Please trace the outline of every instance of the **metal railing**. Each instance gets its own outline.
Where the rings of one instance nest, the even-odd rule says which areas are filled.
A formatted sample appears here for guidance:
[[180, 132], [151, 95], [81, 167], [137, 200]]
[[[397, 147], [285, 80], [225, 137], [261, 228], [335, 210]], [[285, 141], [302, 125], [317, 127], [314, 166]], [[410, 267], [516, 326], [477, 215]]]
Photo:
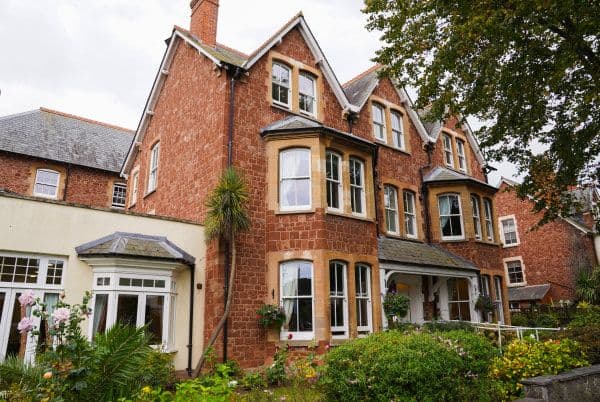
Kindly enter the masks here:
[[497, 331], [498, 333], [498, 345], [502, 350], [502, 332], [515, 332], [519, 340], [522, 340], [524, 336], [524, 332], [531, 332], [531, 335], [535, 334], [535, 339], [539, 342], [539, 335], [540, 331], [552, 331], [559, 332], [562, 328], [529, 327], [508, 325], [496, 323], [472, 323], [472, 326], [479, 329]]

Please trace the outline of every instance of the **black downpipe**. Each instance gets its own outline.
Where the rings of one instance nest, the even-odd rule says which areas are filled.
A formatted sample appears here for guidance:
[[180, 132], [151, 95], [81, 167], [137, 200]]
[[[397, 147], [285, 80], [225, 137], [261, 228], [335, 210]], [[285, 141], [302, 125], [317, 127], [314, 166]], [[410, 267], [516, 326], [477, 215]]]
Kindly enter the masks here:
[[187, 366], [186, 370], [188, 374], [188, 378], [192, 376], [192, 356], [193, 334], [194, 305], [195, 283], [195, 264], [190, 267], [190, 297], [189, 304], [190, 302], [189, 311], [189, 317], [188, 340], [188, 346], [187, 344], [188, 351]]
[[425, 214], [426, 235], [426, 239], [427, 243], [431, 243], [431, 229], [430, 214], [428, 201], [428, 188], [424, 182], [424, 170], [431, 167], [432, 163], [432, 153], [434, 149], [434, 143], [429, 142], [425, 145], [428, 158], [428, 164], [420, 168], [419, 170], [421, 182], [421, 191], [423, 199], [423, 206]]
[[[228, 153], [227, 166], [229, 167], [233, 166], [233, 140], [234, 118], [235, 107], [234, 103], [235, 97], [235, 82], [242, 76], [243, 70], [237, 67], [236, 66], [231, 75], [230, 83], [229, 100], [228, 136]], [[231, 261], [230, 260], [230, 253], [231, 249], [230, 245], [230, 241], [227, 241], [225, 247], [224, 287], [224, 309], [227, 302], [227, 296], [229, 289], [228, 281]], [[228, 358], [228, 320], [226, 320], [223, 329], [223, 362], [227, 362]]]

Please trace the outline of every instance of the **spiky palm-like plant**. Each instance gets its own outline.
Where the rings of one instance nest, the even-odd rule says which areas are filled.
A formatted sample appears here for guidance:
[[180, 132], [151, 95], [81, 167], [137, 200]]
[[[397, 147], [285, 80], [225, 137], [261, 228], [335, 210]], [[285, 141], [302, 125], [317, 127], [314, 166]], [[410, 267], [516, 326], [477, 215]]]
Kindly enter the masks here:
[[235, 237], [237, 233], [248, 230], [251, 224], [246, 205], [249, 198], [247, 187], [244, 179], [232, 166], [225, 170], [216, 186], [207, 199], [206, 204], [208, 209], [205, 221], [205, 233], [207, 242], [220, 238], [225, 240], [230, 246], [230, 266], [225, 307], [223, 315], [211, 335], [196, 370], [195, 375], [199, 373], [206, 358], [207, 352], [211, 349], [224, 326], [230, 313], [232, 300], [236, 261], [236, 246]]
[[577, 278], [576, 287], [576, 293], [578, 297], [582, 300], [592, 304], [596, 304], [600, 303], [600, 267], [596, 267], [590, 272], [581, 272]]

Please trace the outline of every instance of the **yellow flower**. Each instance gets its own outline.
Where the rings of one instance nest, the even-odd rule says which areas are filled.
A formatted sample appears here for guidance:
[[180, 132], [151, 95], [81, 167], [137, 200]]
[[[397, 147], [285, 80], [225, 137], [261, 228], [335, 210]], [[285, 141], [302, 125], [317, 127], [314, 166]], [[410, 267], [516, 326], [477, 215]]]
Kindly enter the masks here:
[[144, 387], [143, 387], [141, 391], [143, 392], [141, 393], [147, 394], [151, 392], [152, 388], [150, 386], [146, 386]]

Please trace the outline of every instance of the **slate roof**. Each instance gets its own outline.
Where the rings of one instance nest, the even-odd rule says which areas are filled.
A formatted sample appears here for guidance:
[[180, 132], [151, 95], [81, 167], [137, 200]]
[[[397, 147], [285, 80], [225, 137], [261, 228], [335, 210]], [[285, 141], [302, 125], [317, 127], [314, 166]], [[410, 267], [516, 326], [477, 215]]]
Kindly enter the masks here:
[[116, 232], [112, 234], [76, 247], [76, 251], [80, 257], [124, 257], [145, 258], [176, 261], [185, 263], [189, 265], [193, 265], [196, 259], [184, 251], [165, 237], [159, 236], [153, 236], [134, 233]]
[[423, 180], [426, 183], [437, 183], [460, 182], [469, 181], [479, 185], [484, 186], [497, 191], [497, 188], [487, 183], [456, 171], [439, 166], [437, 166], [433, 169], [426, 175]]
[[46, 109], [40, 109], [12, 115], [0, 117], [0, 150], [30, 156], [118, 173], [124, 161], [133, 138], [132, 131], [122, 128]]
[[550, 288], [550, 284], [545, 284], [541, 285], [535, 285], [519, 287], [509, 287], [508, 290], [509, 301], [541, 300], [545, 297]]
[[471, 262], [444, 249], [438, 245], [422, 243], [384, 237], [378, 238], [378, 246], [379, 260], [412, 265], [423, 266], [427, 266], [478, 271], [478, 268]]
[[379, 81], [377, 72], [380, 67], [379, 65], [375, 65], [343, 85], [344, 91], [350, 103], [362, 107]]

